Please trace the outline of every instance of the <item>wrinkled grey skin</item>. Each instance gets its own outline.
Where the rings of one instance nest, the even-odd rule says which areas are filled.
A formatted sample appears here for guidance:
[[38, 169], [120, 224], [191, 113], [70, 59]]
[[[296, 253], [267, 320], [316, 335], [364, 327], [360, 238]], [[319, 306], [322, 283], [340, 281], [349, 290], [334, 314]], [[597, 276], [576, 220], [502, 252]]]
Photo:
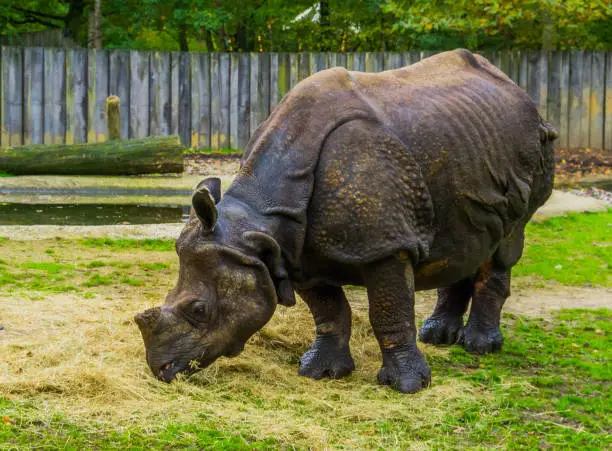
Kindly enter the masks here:
[[[510, 292], [510, 270], [521, 257], [525, 224], [552, 191], [554, 129], [542, 120], [529, 96], [486, 60], [463, 49], [434, 56], [407, 68], [375, 74], [356, 73], [337, 68], [313, 75], [293, 89], [256, 132], [248, 146], [238, 176], [221, 200], [219, 179], [207, 179], [197, 187], [193, 197], [193, 216], [176, 242], [180, 265], [179, 281], [162, 306], [135, 316], [145, 342], [148, 363], [156, 377], [169, 382], [179, 372], [206, 366], [219, 357], [239, 354], [248, 338], [267, 323], [278, 304], [294, 305], [294, 289], [309, 306], [316, 325], [316, 338], [311, 348], [301, 357], [299, 373], [312, 378], [342, 378], [355, 368], [350, 352], [351, 311], [341, 286], [347, 284], [367, 287], [370, 321], [384, 360], [377, 380], [402, 392], [413, 393], [430, 384], [430, 371], [416, 344], [416, 338], [432, 344], [460, 344], [472, 352], [485, 353], [500, 350], [503, 340], [499, 327], [501, 309]], [[417, 334], [414, 316], [414, 291], [438, 288], [438, 304]], [[462, 320], [471, 299], [472, 304], [467, 323]]]

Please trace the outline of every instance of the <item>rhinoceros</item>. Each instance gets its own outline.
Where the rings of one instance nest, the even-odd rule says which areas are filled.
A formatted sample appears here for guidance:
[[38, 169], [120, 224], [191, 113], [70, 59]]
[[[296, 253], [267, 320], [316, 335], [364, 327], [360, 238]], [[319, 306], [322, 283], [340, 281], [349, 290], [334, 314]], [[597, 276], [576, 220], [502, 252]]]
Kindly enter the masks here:
[[[349, 284], [363, 286], [367, 289], [370, 323], [383, 355], [377, 381], [409, 394], [430, 385], [430, 369], [418, 348], [414, 309], [415, 290], [437, 289], [438, 299], [434, 312], [420, 327], [419, 340], [434, 344], [461, 344], [468, 352], [485, 353], [501, 350], [503, 339], [499, 324], [502, 307], [510, 293], [510, 271], [522, 255], [525, 224], [551, 194], [554, 174], [553, 142], [558, 133], [541, 118], [529, 95], [484, 58], [462, 49], [435, 55], [411, 66], [379, 73], [359, 73], [336, 67], [310, 76], [291, 90], [251, 137], [236, 177], [222, 197], [219, 179], [207, 178], [196, 187], [192, 199], [192, 216], [175, 243], [180, 263], [178, 282], [161, 306], [135, 315], [145, 343], [147, 363], [155, 376], [168, 383], [179, 373], [206, 367], [221, 356], [237, 356], [247, 340], [270, 320], [278, 304], [294, 305], [296, 291], [311, 310], [316, 327], [316, 339], [300, 360], [298, 374], [316, 379], [345, 377], [356, 368], [350, 352], [351, 309], [341, 286]], [[466, 325], [462, 320], [471, 299], [471, 306]]]

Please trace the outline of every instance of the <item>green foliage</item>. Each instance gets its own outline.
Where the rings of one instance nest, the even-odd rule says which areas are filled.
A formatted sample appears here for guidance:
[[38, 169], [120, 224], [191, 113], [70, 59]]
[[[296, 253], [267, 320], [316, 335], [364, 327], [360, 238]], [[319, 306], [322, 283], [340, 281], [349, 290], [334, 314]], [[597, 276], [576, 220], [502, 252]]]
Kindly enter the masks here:
[[522, 259], [513, 270], [513, 276], [535, 276], [547, 280], [555, 280], [566, 285], [593, 285], [612, 286], [612, 247], [609, 240], [612, 235], [612, 209], [605, 213], [585, 214], [571, 214], [566, 217], [553, 218], [540, 223], [531, 223], [526, 227], [526, 244]]
[[[511, 48], [532, 49], [562, 49], [575, 48], [608, 50], [612, 48], [612, 2], [605, 0], [515, 0], [511, 1], [491, 0], [327, 0], [323, 1], [297, 0], [290, 2], [282, 0], [213, 0], [103, 0], [103, 43], [108, 48], [125, 48], [145, 50], [252, 51], [376, 51], [439, 50], [462, 47], [478, 50], [495, 50]], [[0, 33], [8, 34], [52, 28], [64, 29], [83, 45], [87, 44], [87, 21], [92, 3], [84, 0], [0, 0]]]

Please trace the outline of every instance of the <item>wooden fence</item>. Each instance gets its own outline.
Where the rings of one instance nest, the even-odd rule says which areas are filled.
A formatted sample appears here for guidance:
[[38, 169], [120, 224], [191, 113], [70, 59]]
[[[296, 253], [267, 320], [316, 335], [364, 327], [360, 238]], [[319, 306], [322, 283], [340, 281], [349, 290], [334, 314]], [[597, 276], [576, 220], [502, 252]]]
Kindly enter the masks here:
[[[3, 47], [1, 51], [0, 98], [1, 146], [39, 143], [66, 143], [97, 142], [106, 140], [105, 98], [112, 93], [121, 97], [122, 137], [136, 138], [151, 135], [179, 134], [186, 146], [197, 148], [245, 148], [251, 134], [286, 93], [299, 81], [313, 73], [329, 67], [340, 66], [362, 71], [379, 71], [411, 64], [430, 54], [423, 53], [281, 53], [177, 53], [40, 48]], [[612, 149], [612, 53], [577, 51], [544, 53], [515, 51], [485, 55], [528, 92], [539, 107], [541, 114], [560, 130], [559, 147]]]

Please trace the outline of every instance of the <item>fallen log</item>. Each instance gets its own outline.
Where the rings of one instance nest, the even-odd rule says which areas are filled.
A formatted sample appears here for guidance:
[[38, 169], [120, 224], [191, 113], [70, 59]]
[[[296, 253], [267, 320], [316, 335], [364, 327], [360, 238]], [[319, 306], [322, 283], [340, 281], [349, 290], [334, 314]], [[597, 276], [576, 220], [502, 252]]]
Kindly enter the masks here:
[[126, 140], [116, 140], [99, 143], [64, 145], [35, 145], [0, 148], [0, 172], [18, 175], [50, 174], [57, 175], [130, 175], [160, 173], [183, 173], [183, 147], [178, 136], [156, 136], [146, 138]]

